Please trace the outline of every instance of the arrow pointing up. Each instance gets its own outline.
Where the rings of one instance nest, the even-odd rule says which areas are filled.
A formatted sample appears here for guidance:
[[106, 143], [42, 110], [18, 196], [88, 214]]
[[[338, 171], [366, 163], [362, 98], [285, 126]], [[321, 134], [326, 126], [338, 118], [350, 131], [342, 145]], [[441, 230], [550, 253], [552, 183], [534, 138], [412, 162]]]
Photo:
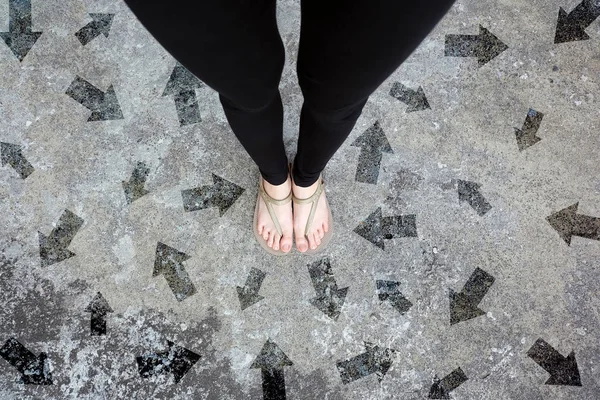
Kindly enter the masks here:
[[310, 303], [322, 312], [337, 321], [341, 311], [349, 287], [338, 289], [337, 284], [333, 275], [329, 259], [326, 258], [308, 265], [309, 272], [313, 286], [318, 296], [311, 299]]
[[9, 0], [9, 32], [0, 32], [0, 36], [18, 59], [21, 63], [43, 32], [40, 31], [32, 32], [31, 0]]
[[509, 48], [485, 28], [479, 25], [479, 35], [456, 35], [452, 34], [446, 35], [445, 48], [445, 56], [468, 57], [477, 57], [479, 66], [484, 65], [504, 51]]
[[174, 342], [167, 340], [168, 346], [168, 350], [164, 352], [150, 354], [136, 357], [136, 361], [138, 365], [138, 372], [142, 378], [145, 378], [162, 373], [172, 373], [174, 377], [175, 383], [178, 383], [182, 378], [193, 366], [201, 357], [200, 355], [180, 346], [175, 345]]
[[374, 184], [377, 183], [382, 155], [383, 152], [388, 153], [394, 153], [383, 131], [380, 126], [378, 120], [350, 145], [361, 148], [355, 180], [359, 182]]
[[201, 118], [195, 91], [196, 88], [200, 88], [204, 86], [202, 82], [193, 74], [182, 65], [177, 63], [172, 73], [162, 96], [175, 96], [175, 103], [178, 116], [180, 122], [180, 126], [188, 125], [201, 122]]
[[558, 16], [554, 42], [555, 44], [573, 41], [584, 40], [590, 39], [584, 30], [591, 25], [600, 15], [600, 3], [594, 0], [584, 0], [576, 6], [576, 8], [567, 15], [566, 11], [560, 6]]
[[111, 84], [105, 93], [77, 75], [65, 93], [85, 107], [92, 111], [90, 116], [87, 121], [115, 120], [124, 118], [115, 92]]
[[244, 192], [243, 188], [212, 173], [213, 185], [208, 185], [182, 191], [183, 204], [185, 211], [194, 211], [211, 207], [217, 206], [221, 217]]
[[20, 383], [28, 384], [49, 385], [53, 384], [52, 377], [46, 362], [47, 357], [46, 353], [42, 352], [37, 357], [14, 338], [9, 338], [0, 350], [0, 356], [8, 362], [21, 373]]
[[108, 37], [110, 30], [114, 14], [88, 13], [93, 20], [87, 24], [75, 33], [75, 36], [79, 39], [80, 43], [84, 46], [96, 37], [103, 33], [105, 37]]
[[85, 311], [91, 313], [91, 336], [97, 336], [106, 335], [106, 322], [105, 318], [107, 313], [112, 313], [113, 311], [106, 300], [99, 291], [97, 294], [87, 307], [86, 306]]
[[428, 102], [422, 87], [421, 86], [415, 91], [403, 85], [399, 82], [394, 82], [389, 94], [393, 97], [404, 103], [408, 105], [407, 112], [422, 111], [420, 110], [430, 109], [430, 106]]
[[417, 237], [416, 217], [414, 214], [397, 216], [382, 217], [381, 207], [379, 207], [356, 227], [353, 231], [367, 240], [384, 250], [384, 239], [391, 239], [395, 237]]
[[262, 378], [263, 400], [285, 400], [286, 396], [284, 370], [283, 366], [291, 366], [294, 364], [275, 343], [268, 339], [265, 343], [261, 351], [249, 368], [260, 368], [262, 373]]
[[555, 385], [582, 386], [574, 351], [573, 351], [565, 358], [540, 337], [528, 351], [527, 355], [531, 358], [551, 375], [544, 384]]
[[364, 342], [366, 352], [358, 355], [348, 360], [337, 362], [337, 367], [343, 383], [347, 384], [351, 382], [362, 378], [374, 373], [378, 374], [377, 375], [380, 383], [391, 366], [396, 350], [388, 348], [382, 348], [369, 342]]
[[187, 273], [182, 263], [191, 257], [188, 255], [162, 243], [158, 242], [156, 250], [156, 255], [153, 273], [153, 277], [163, 274], [177, 300], [182, 301], [194, 294], [196, 290]]
[[541, 140], [536, 134], [539, 128], [544, 114], [533, 109], [529, 109], [526, 119], [523, 125], [522, 129], [515, 128], [516, 137], [519, 150], [520, 152], [527, 148], [532, 146]]
[[459, 201], [464, 201], [468, 203], [477, 212], [479, 216], [485, 215], [492, 207], [486, 200], [480, 192], [479, 189], [482, 186], [479, 184], [474, 182], [462, 180], [458, 180], [458, 191]]
[[466, 381], [468, 380], [466, 375], [460, 367], [452, 372], [441, 380], [436, 378], [432, 386], [428, 397], [432, 399], [450, 399], [450, 392], [451, 392]]
[[61, 216], [56, 226], [51, 232], [49, 236], [47, 236], [38, 231], [40, 248], [41, 266], [44, 267], [63, 261], [75, 255], [67, 248], [74, 237], [83, 224], [84, 220], [68, 210], [65, 210]]
[[450, 323], [451, 325], [477, 317], [485, 314], [485, 312], [477, 307], [494, 282], [495, 278], [480, 268], [476, 268], [464, 286], [461, 292], [457, 293], [450, 288]]
[[2, 142], [0, 143], [1, 161], [3, 166], [7, 164], [7, 163], [20, 175], [22, 179], [26, 179], [34, 170], [34, 168], [25, 158], [22, 154], [20, 146], [13, 144]]
[[403, 296], [399, 289], [400, 282], [383, 280], [376, 280], [376, 284], [378, 295], [380, 301], [387, 301], [402, 314], [406, 313], [412, 306], [411, 302]]
[[129, 181], [122, 181], [122, 185], [124, 189], [127, 202], [129, 204], [150, 192], [144, 188], [145, 182], [150, 170], [144, 162], [138, 162], [133, 172]]
[[572, 205], [550, 215], [546, 219], [550, 224], [558, 233], [563, 240], [570, 246], [572, 236], [578, 236], [594, 240], [600, 240], [600, 218], [593, 217], [581, 214], [577, 214], [578, 202]]
[[237, 291], [239, 300], [241, 305], [241, 309], [243, 310], [265, 298], [258, 294], [263, 280], [266, 275], [266, 273], [256, 268], [252, 268], [248, 277], [245, 283], [245, 287], [236, 286]]

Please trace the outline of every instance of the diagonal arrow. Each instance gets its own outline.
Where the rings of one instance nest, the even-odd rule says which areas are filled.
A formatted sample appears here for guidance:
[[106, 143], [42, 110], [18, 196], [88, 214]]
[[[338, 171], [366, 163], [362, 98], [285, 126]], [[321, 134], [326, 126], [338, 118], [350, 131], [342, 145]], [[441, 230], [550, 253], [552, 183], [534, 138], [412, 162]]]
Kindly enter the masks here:
[[21, 63], [43, 32], [40, 31], [32, 32], [31, 0], [9, 0], [9, 32], [0, 32], [0, 36], [18, 59]]
[[479, 66], [484, 65], [491, 60], [507, 49], [509, 48], [494, 35], [490, 33], [487, 29], [479, 25], [479, 35], [456, 35], [452, 34], [446, 35], [445, 44], [445, 56], [466, 57], [477, 57]]
[[482, 186], [479, 184], [474, 182], [462, 180], [458, 180], [458, 191], [459, 201], [465, 201], [477, 212], [479, 216], [485, 215], [492, 207], [486, 200], [480, 192], [479, 189]]
[[337, 321], [341, 311], [348, 290], [348, 286], [339, 290], [331, 269], [329, 258], [325, 258], [308, 265], [309, 274], [311, 278], [313, 286], [316, 292], [317, 296], [311, 299], [310, 303], [322, 312]]
[[212, 173], [213, 185], [208, 185], [182, 191], [183, 204], [185, 211], [194, 211], [217, 206], [221, 217], [226, 212], [241, 195], [245, 189]]
[[142, 378], [147, 378], [155, 375], [167, 373], [172, 373], [174, 377], [175, 383], [178, 383], [183, 377], [202, 356], [181, 346], [174, 345], [174, 342], [167, 340], [168, 346], [168, 351], [157, 353], [152, 353], [145, 355], [136, 357], [136, 361], [138, 365], [138, 372]]
[[74, 237], [83, 224], [84, 220], [68, 210], [65, 210], [61, 216], [56, 226], [48, 236], [38, 231], [40, 248], [41, 266], [44, 267], [63, 261], [76, 255], [67, 248]]
[[156, 249], [156, 255], [153, 273], [153, 277], [163, 274], [177, 300], [182, 301], [188, 297], [196, 293], [195, 287], [191, 281], [187, 272], [184, 268], [182, 262], [190, 258], [188, 255], [158, 241]]
[[522, 151], [527, 148], [532, 146], [541, 140], [536, 134], [540, 126], [544, 114], [533, 109], [529, 109], [526, 119], [523, 125], [522, 129], [515, 128], [515, 132], [519, 151]]
[[113, 311], [106, 300], [99, 291], [94, 298], [85, 309], [84, 312], [91, 312], [91, 336], [97, 336], [106, 335], [106, 322], [105, 318], [107, 313], [112, 313]]
[[468, 378], [460, 367], [453, 371], [441, 380], [436, 377], [433, 384], [430, 389], [429, 398], [432, 399], [450, 399], [450, 393], [455, 389], [468, 380]]
[[150, 170], [144, 162], [138, 162], [133, 172], [129, 181], [122, 181], [122, 184], [128, 204], [129, 204], [150, 192], [144, 188], [145, 182]]
[[591, 25], [600, 15], [600, 3], [595, 0], [584, 0], [575, 7], [568, 15], [565, 10], [560, 6], [558, 16], [554, 42], [555, 44], [573, 41], [586, 40], [590, 37], [586, 34], [585, 29]]
[[351, 146], [360, 147], [361, 151], [359, 157], [355, 180], [359, 182], [374, 184], [377, 183], [383, 152], [388, 153], [394, 153], [378, 121], [377, 121], [352, 143]]
[[376, 286], [378, 294], [379, 301], [389, 301], [391, 305], [395, 308], [402, 314], [406, 313], [411, 308], [413, 304], [407, 299], [403, 295], [399, 290], [400, 282], [383, 280], [376, 280]]
[[96, 37], [103, 33], [105, 37], [108, 37], [110, 30], [114, 14], [88, 13], [93, 20], [77, 31], [75, 35], [84, 46]]
[[544, 383], [548, 385], [557, 385], [582, 386], [574, 351], [573, 351], [565, 358], [540, 337], [528, 351], [527, 355], [550, 374], [550, 378]]
[[367, 240], [384, 250], [384, 239], [391, 239], [395, 237], [417, 237], [416, 216], [413, 214], [396, 216], [382, 217], [381, 207], [379, 207], [356, 227], [353, 231]]
[[419, 111], [431, 108], [428, 102], [422, 87], [421, 86], [415, 91], [403, 85], [399, 82], [394, 82], [389, 94], [393, 97], [404, 103], [408, 105], [407, 112]]
[[343, 383], [347, 384], [351, 382], [362, 378], [374, 373], [378, 374], [377, 375], [380, 383], [391, 366], [396, 350], [388, 348], [383, 348], [375, 345], [369, 342], [363, 342], [367, 351], [348, 360], [337, 362], [336, 365]]
[[168, 82], [163, 92], [162, 96], [168, 96], [173, 95], [175, 99], [175, 103], [180, 125], [181, 126], [188, 125], [201, 122], [201, 118], [198, 103], [196, 96], [195, 89], [203, 87], [203, 83], [192, 73], [179, 63], [177, 63], [172, 72]]
[[87, 121], [115, 120], [124, 118], [115, 92], [111, 84], [104, 93], [99, 89], [77, 75], [65, 93], [85, 107], [92, 111]]
[[236, 286], [237, 291], [239, 300], [241, 305], [241, 309], [243, 310], [265, 298], [258, 294], [263, 280], [266, 275], [266, 273], [256, 268], [251, 268], [249, 275], [246, 280], [244, 287]]
[[1, 161], [3, 166], [8, 163], [11, 167], [17, 171], [22, 179], [26, 179], [34, 170], [34, 168], [25, 158], [22, 154], [20, 146], [14, 144], [2, 142], [0, 143]]
[[285, 400], [286, 396], [284, 370], [283, 366], [293, 366], [292, 362], [285, 354], [275, 343], [268, 339], [263, 346], [261, 351], [249, 368], [260, 368], [262, 373], [262, 387], [264, 400]]
[[47, 356], [46, 352], [41, 352], [38, 357], [26, 348], [15, 338], [8, 339], [0, 350], [0, 356], [8, 362], [22, 374], [19, 383], [29, 384], [48, 385], [52, 384], [52, 377], [46, 362]]
[[476, 268], [464, 286], [462, 290], [458, 293], [450, 289], [450, 323], [451, 325], [477, 317], [486, 313], [477, 307], [494, 282], [495, 278], [480, 268]]
[[577, 214], [578, 202], [572, 205], [550, 215], [546, 219], [550, 224], [558, 233], [563, 240], [570, 246], [572, 236], [578, 236], [589, 239], [596, 240], [600, 240], [600, 218], [585, 215], [581, 214]]

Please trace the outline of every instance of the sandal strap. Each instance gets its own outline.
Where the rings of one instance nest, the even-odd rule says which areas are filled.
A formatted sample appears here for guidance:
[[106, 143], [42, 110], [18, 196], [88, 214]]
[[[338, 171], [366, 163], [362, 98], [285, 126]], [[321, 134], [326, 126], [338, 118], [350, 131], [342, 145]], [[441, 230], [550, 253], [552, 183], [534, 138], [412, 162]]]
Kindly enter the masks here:
[[274, 223], [278, 233], [281, 237], [283, 234], [278, 219], [273, 209], [273, 205], [284, 205], [288, 203], [292, 200], [292, 191], [283, 199], [275, 199], [268, 194], [264, 189], [263, 182], [263, 178], [261, 177], [260, 185], [259, 188], [259, 192], [261, 196], [265, 202], [268, 211], [271, 218]]
[[292, 200], [298, 204], [305, 204], [312, 203], [310, 212], [307, 221], [304, 232], [304, 236], [306, 236], [312, 224], [317, 207], [317, 203], [324, 188], [324, 184], [323, 180], [321, 176], [319, 176], [319, 183], [316, 191], [310, 197], [303, 199], [298, 198], [292, 194]]

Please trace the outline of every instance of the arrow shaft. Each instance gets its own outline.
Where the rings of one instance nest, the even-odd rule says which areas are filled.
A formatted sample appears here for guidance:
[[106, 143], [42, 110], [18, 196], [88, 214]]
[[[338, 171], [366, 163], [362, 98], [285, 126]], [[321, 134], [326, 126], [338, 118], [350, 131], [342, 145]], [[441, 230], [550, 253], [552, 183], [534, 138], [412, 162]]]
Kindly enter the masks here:
[[390, 239], [395, 236], [398, 237], [413, 237], [417, 236], [416, 227], [416, 219], [415, 215], [401, 215], [399, 216], [390, 216], [382, 218], [382, 231], [385, 238]]
[[81, 104], [90, 109], [94, 110], [101, 109], [104, 104], [104, 93], [98, 88], [78, 76], [77, 76], [68, 89], [66, 93]]
[[201, 120], [199, 107], [195, 92], [194, 90], [187, 90], [176, 93], [174, 98], [177, 112], [179, 120], [181, 125], [185, 125], [200, 122]]
[[416, 96], [417, 92], [399, 83], [395, 83], [391, 90], [391, 94], [393, 97], [406, 104], [410, 104], [415, 96]]
[[440, 384], [449, 392], [455, 389], [463, 383], [469, 379], [467, 377], [460, 367], [456, 369], [441, 380]]
[[245, 288], [247, 292], [256, 293], [259, 291], [263, 281], [266, 275], [266, 273], [253, 267], [245, 283]]
[[357, 380], [376, 372], [378, 367], [371, 356], [367, 353], [363, 353], [354, 357], [349, 360], [338, 363], [338, 368], [342, 371], [341, 376], [344, 383], [348, 383], [352, 381]]
[[491, 286], [495, 280], [495, 278], [486, 272], [479, 268], [477, 268], [472, 274], [461, 292], [466, 298], [467, 296], [469, 302], [473, 304], [479, 304], [488, 291]]
[[91, 335], [106, 335], [106, 314], [104, 313], [92, 312], [91, 321], [90, 328], [91, 326]]
[[30, 33], [32, 30], [31, 3], [31, 0], [9, 0], [9, 32]]
[[530, 110], [523, 125], [522, 130], [525, 134], [530, 135], [534, 135], [538, 130], [541, 123], [543, 117], [543, 113], [537, 112], [534, 110]]
[[590, 239], [596, 240], [600, 240], [600, 218], [591, 217], [586, 215], [576, 214], [573, 221], [572, 230], [572, 235], [574, 235]]
[[52, 240], [57, 244], [63, 247], [68, 247], [73, 238], [82, 225], [84, 220], [68, 210], [66, 210], [61, 216], [57, 224], [56, 228], [53, 229], [50, 235], [51, 240]]
[[0, 350], [0, 355], [8, 362], [12, 365], [18, 370], [22, 373], [31, 365], [38, 362], [37, 357], [14, 338], [10, 338], [4, 345]]
[[569, 17], [573, 20], [578, 22], [581, 27], [586, 28], [594, 22], [600, 15], [600, 3], [596, 0], [585, 0], [580, 3], [569, 13]]
[[445, 41], [445, 55], [448, 56], [469, 57], [474, 56], [478, 56], [478, 52], [480, 40], [478, 35], [461, 35], [447, 34]]
[[560, 353], [553, 348], [546, 342], [542, 339], [538, 339], [532, 347], [526, 354], [535, 361], [539, 365], [548, 372], [552, 373], [556, 370], [558, 366], [562, 365], [565, 359]]
[[263, 400], [285, 400], [286, 398], [285, 381], [283, 369], [278, 368], [274, 368], [270, 369], [262, 368], [262, 378]]
[[378, 178], [380, 166], [382, 158], [382, 154], [381, 150], [368, 146], [366, 146], [361, 148], [355, 180], [361, 182], [375, 184]]

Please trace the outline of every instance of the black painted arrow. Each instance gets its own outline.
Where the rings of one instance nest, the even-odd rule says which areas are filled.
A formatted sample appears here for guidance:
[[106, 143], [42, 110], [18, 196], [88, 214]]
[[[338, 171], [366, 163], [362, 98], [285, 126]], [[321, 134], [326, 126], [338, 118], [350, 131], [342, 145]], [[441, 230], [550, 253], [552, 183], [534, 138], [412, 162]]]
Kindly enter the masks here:
[[264, 400], [286, 400], [286, 395], [284, 371], [284, 366], [290, 366], [294, 364], [275, 343], [268, 339], [265, 343], [261, 351], [249, 368], [260, 368], [262, 373], [262, 387]]
[[376, 286], [378, 294], [379, 301], [389, 301], [391, 305], [395, 308], [402, 314], [406, 313], [411, 308], [413, 304], [407, 299], [402, 294], [399, 289], [400, 282], [383, 280], [376, 280]]
[[182, 191], [183, 204], [185, 211], [194, 211], [217, 206], [221, 217], [226, 212], [241, 195], [245, 189], [212, 173], [213, 185], [208, 185]]
[[399, 82], [394, 82], [389, 94], [393, 97], [404, 103], [408, 105], [407, 112], [412, 112], [419, 111], [431, 108], [428, 102], [422, 87], [420, 85], [416, 91], [415, 91], [405, 86]]
[[485, 199], [478, 189], [482, 186], [479, 184], [474, 182], [462, 180], [458, 180], [458, 193], [459, 201], [465, 201], [477, 212], [479, 216], [485, 215], [492, 207]]
[[41, 266], [44, 267], [63, 261], [76, 255], [67, 248], [74, 237], [83, 224], [84, 220], [68, 210], [65, 210], [61, 216], [56, 226], [48, 236], [38, 231], [40, 248]]
[[138, 365], [138, 372], [142, 378], [147, 378], [159, 374], [172, 373], [174, 377], [175, 383], [178, 383], [183, 377], [202, 356], [181, 346], [174, 345], [174, 342], [167, 340], [168, 346], [168, 351], [157, 353], [152, 353], [142, 356], [135, 357]]
[[341, 311], [349, 287], [338, 289], [337, 284], [333, 275], [329, 259], [325, 258], [308, 265], [309, 274], [314, 288], [316, 292], [317, 296], [311, 299], [310, 303], [322, 312], [337, 321]]
[[258, 294], [266, 273], [256, 268], [251, 268], [249, 275], [246, 280], [244, 287], [236, 286], [236, 287], [242, 311], [243, 310], [265, 298]]
[[416, 216], [412, 214], [408, 215], [382, 217], [381, 207], [378, 207], [375, 211], [368, 216], [366, 220], [362, 221], [353, 231], [367, 240], [384, 250], [384, 239], [391, 239], [395, 237], [417, 237]]
[[446, 35], [445, 44], [445, 56], [468, 57], [477, 57], [479, 66], [484, 65], [491, 60], [507, 49], [509, 48], [494, 35], [490, 33], [487, 29], [479, 25], [479, 35], [456, 35], [452, 34]]
[[91, 336], [97, 336], [106, 335], [106, 320], [105, 318], [107, 313], [112, 313], [113, 311], [106, 300], [99, 291], [94, 298], [85, 309], [85, 312], [91, 312]]
[[477, 317], [485, 314], [485, 312], [477, 307], [494, 282], [495, 278], [480, 268], [476, 268], [464, 286], [462, 290], [458, 293], [451, 289], [449, 294], [450, 302], [450, 323], [451, 325]]
[[441, 380], [437, 379], [437, 376], [434, 382], [430, 389], [429, 395], [428, 397], [432, 399], [450, 399], [450, 393], [459, 386], [469, 379], [460, 367], [453, 371]]
[[163, 274], [170, 288], [179, 302], [196, 293], [196, 289], [191, 281], [187, 272], [184, 268], [182, 262], [190, 258], [188, 255], [158, 241], [156, 249], [156, 255], [153, 273], [153, 277]]
[[0, 36], [18, 59], [21, 63], [43, 32], [40, 31], [32, 32], [31, 0], [9, 0], [9, 32], [0, 32]]
[[80, 43], [84, 46], [96, 37], [103, 33], [105, 37], [108, 37], [110, 30], [114, 14], [89, 13], [90, 17], [94, 20], [87, 24], [75, 33], [75, 36], [79, 39]]
[[545, 384], [550, 385], [582, 386], [574, 351], [573, 351], [565, 358], [540, 337], [528, 351], [526, 354], [551, 375]]
[[129, 181], [122, 181], [122, 185], [125, 193], [126, 199], [129, 204], [150, 192], [144, 188], [145, 182], [150, 170], [144, 162], [138, 162], [133, 172]]
[[360, 147], [361, 151], [359, 157], [355, 178], [356, 181], [366, 183], [375, 184], [377, 183], [383, 152], [388, 153], [394, 153], [382, 129], [377, 121], [353, 142], [350, 146]]
[[48, 385], [52, 384], [52, 377], [46, 362], [47, 354], [42, 351], [38, 357], [26, 348], [15, 338], [8, 339], [0, 350], [0, 356], [8, 362], [22, 374], [19, 383], [29, 384]]
[[522, 129], [515, 128], [516, 139], [518, 146], [520, 152], [527, 148], [532, 146], [541, 140], [536, 134], [539, 128], [544, 114], [533, 109], [529, 109], [526, 119], [523, 125]]
[[570, 246], [572, 236], [578, 236], [589, 239], [596, 240], [600, 240], [600, 218], [588, 216], [581, 214], [577, 214], [578, 202], [572, 205], [550, 215], [546, 219], [550, 224], [558, 233], [563, 240]]
[[584, 0], [575, 7], [569, 14], [560, 6], [558, 16], [554, 42], [555, 44], [573, 41], [586, 40], [590, 38], [584, 30], [591, 25], [600, 15], [600, 4], [595, 0]]
[[195, 89], [203, 87], [203, 83], [193, 74], [182, 65], [177, 63], [163, 92], [162, 96], [174, 96], [176, 108], [180, 124], [180, 126], [188, 125], [201, 122], [201, 118], [198, 103], [196, 96]]
[[7, 163], [20, 175], [22, 179], [26, 179], [34, 170], [34, 168], [25, 158], [22, 154], [20, 146], [14, 144], [2, 142], [0, 143], [1, 161], [3, 166], [7, 164]]
[[115, 120], [124, 118], [115, 92], [111, 84], [104, 93], [99, 89], [77, 75], [65, 93], [85, 107], [92, 111], [87, 121]]
[[343, 383], [347, 384], [351, 382], [362, 378], [371, 374], [376, 373], [380, 383], [392, 364], [396, 350], [388, 348], [382, 348], [369, 342], [364, 342], [366, 352], [358, 355], [348, 360], [337, 362], [336, 365]]

